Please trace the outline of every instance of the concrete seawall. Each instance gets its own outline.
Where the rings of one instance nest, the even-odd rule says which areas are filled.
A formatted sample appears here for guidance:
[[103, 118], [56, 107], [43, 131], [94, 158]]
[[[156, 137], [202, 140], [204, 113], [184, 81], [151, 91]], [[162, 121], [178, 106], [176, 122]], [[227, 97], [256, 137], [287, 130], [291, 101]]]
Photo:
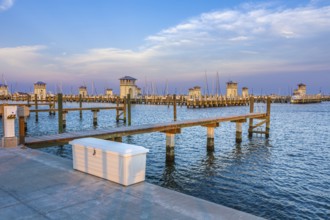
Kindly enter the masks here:
[[18, 147], [9, 149], [0, 147], [0, 219], [95, 219], [236, 219], [262, 219], [255, 216], [210, 202], [173, 191], [145, 182], [126, 187], [72, 169], [72, 161], [32, 149]]

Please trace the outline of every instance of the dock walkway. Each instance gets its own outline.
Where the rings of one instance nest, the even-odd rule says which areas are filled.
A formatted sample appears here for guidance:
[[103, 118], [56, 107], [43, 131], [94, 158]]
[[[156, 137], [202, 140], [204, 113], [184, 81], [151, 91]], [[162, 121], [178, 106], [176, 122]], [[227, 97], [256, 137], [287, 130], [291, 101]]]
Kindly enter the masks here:
[[165, 132], [171, 130], [177, 130], [185, 127], [200, 126], [206, 126], [211, 124], [223, 122], [238, 121], [250, 119], [261, 119], [266, 117], [266, 113], [247, 113], [249, 114], [234, 116], [228, 116], [212, 118], [190, 120], [174, 122], [154, 124], [148, 125], [140, 125], [125, 127], [114, 128], [95, 130], [74, 132], [70, 132], [53, 135], [42, 136], [28, 137], [25, 138], [25, 145], [35, 148], [40, 147], [53, 146], [58, 145], [65, 144], [74, 139], [88, 137], [94, 137], [98, 138], [107, 139], [125, 136], [132, 135], [155, 132]]
[[23, 149], [19, 147], [9, 149], [0, 147], [0, 219], [31, 219], [35, 220], [50, 219], [132, 219], [251, 219], [262, 219], [246, 213], [173, 191], [145, 182], [126, 187], [72, 169], [72, 161], [39, 151], [27, 148]]

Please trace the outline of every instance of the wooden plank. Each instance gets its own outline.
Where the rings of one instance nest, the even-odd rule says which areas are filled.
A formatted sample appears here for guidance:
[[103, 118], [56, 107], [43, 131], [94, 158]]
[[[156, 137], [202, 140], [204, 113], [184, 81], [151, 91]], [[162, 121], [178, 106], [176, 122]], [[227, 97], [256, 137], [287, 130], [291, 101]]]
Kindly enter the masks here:
[[204, 127], [219, 127], [219, 122], [215, 122], [217, 123], [205, 124], [207, 125], [201, 125]]

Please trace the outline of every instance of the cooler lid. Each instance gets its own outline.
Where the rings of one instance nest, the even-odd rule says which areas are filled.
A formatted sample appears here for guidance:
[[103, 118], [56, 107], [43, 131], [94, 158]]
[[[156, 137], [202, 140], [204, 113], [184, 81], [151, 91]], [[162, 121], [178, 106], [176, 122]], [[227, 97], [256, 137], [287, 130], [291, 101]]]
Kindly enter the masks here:
[[76, 139], [69, 142], [69, 144], [74, 145], [79, 145], [88, 148], [95, 149], [99, 149], [105, 152], [114, 153], [118, 154], [122, 156], [130, 156], [138, 154], [150, 152], [148, 151], [150, 150], [140, 146], [128, 144], [106, 140], [94, 138], [83, 138], [79, 139]]

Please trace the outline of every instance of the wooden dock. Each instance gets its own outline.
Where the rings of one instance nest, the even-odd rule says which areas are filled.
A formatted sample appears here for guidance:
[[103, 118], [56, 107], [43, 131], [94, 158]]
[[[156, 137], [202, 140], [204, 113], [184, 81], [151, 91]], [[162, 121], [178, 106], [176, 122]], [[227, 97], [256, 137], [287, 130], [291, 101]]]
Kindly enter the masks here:
[[[265, 95], [261, 96], [251, 95], [247, 97], [238, 96], [229, 98], [224, 95], [204, 95], [198, 98], [190, 98], [186, 95], [181, 94], [176, 94], [175, 102], [179, 106], [186, 106], [189, 108], [201, 108], [220, 107], [235, 106], [248, 105], [250, 98], [254, 96], [255, 102], [261, 102], [265, 103], [268, 96]], [[94, 95], [90, 95], [82, 97], [81, 95], [63, 95], [62, 99], [64, 103], [65, 102], [88, 103], [118, 103], [122, 104], [125, 102], [125, 98], [121, 98], [118, 96]], [[168, 105], [166, 106], [174, 105], [174, 95], [143, 95], [136, 97], [130, 97], [131, 104], [148, 105]], [[35, 97], [32, 101], [33, 96], [29, 95], [18, 97], [14, 96], [0, 97], [1, 100], [23, 101], [27, 101], [28, 106], [34, 105], [38, 105], [37, 103], [41, 103], [39, 105], [48, 105], [50, 106], [54, 104], [58, 101], [58, 95], [47, 96], [44, 100], [37, 100]], [[271, 95], [272, 103], [289, 103], [292, 96], [287, 96]], [[329, 100], [329, 97], [325, 97], [321, 100]]]
[[[251, 104], [250, 113], [243, 115], [230, 116], [191, 120], [145, 125], [140, 125], [125, 127], [86, 131], [62, 133], [54, 135], [31, 137], [26, 137], [23, 144], [33, 148], [61, 145], [65, 144], [74, 139], [89, 137], [94, 137], [104, 139], [110, 139], [118, 141], [121, 141], [123, 136], [135, 135], [139, 134], [157, 132], [162, 132], [166, 134], [166, 161], [174, 161], [174, 142], [175, 134], [180, 134], [182, 128], [197, 126], [202, 126], [207, 128], [207, 150], [214, 150], [214, 129], [219, 126], [219, 123], [226, 122], [232, 122], [236, 123], [236, 142], [240, 143], [242, 140], [242, 123], [247, 122], [248, 118], [250, 122], [249, 127], [249, 136], [253, 133], [263, 133], [268, 137], [269, 133], [270, 111], [270, 98], [268, 101], [266, 113], [253, 113], [253, 99], [251, 99]], [[266, 130], [262, 132], [260, 131], [254, 131], [254, 129], [261, 126], [266, 123]], [[255, 119], [263, 120], [255, 125], [253, 123], [254, 118]], [[23, 140], [21, 136], [19, 140]]]
[[94, 137], [104, 139], [108, 139], [125, 136], [147, 133], [172, 131], [187, 127], [200, 126], [205, 126], [214, 124], [222, 122], [229, 122], [246, 120], [251, 118], [254, 119], [262, 119], [266, 117], [266, 113], [248, 113], [250, 114], [235, 116], [229, 116], [213, 118], [201, 119], [190, 120], [156, 124], [140, 125], [124, 127], [117, 128], [113, 128], [97, 130], [93, 130], [73, 132], [64, 133], [53, 135], [30, 137], [25, 137], [25, 144], [30, 147], [34, 148], [38, 147], [42, 147], [65, 144], [74, 139], [88, 137]]

